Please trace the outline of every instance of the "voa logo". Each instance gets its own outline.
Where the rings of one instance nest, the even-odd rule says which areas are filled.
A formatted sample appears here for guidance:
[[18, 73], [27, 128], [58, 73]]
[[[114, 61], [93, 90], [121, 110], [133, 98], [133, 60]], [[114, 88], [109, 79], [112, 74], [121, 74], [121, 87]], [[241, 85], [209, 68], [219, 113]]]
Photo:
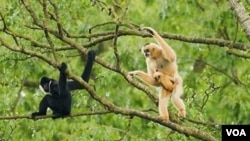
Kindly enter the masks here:
[[228, 136], [232, 136], [230, 135], [235, 136], [246, 136], [246, 133], [244, 129], [226, 129], [226, 132]]

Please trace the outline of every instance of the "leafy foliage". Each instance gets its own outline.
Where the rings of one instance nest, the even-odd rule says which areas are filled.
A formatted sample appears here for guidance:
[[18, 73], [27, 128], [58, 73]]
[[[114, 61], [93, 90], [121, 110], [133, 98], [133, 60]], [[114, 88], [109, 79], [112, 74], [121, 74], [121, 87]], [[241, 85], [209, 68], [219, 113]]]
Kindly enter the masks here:
[[[1, 20], [0, 25], [0, 78], [0, 99], [0, 113], [2, 117], [0, 121], [0, 140], [140, 140], [195, 140], [199, 137], [192, 135], [186, 135], [178, 130], [172, 128], [167, 124], [149, 118], [126, 114], [127, 109], [142, 111], [153, 117], [158, 116], [156, 103], [145, 93], [151, 93], [142, 88], [150, 89], [157, 98], [157, 89], [143, 84], [143, 88], [127, 80], [122, 72], [138, 69], [146, 71], [145, 59], [138, 49], [147, 42], [155, 42], [150, 38], [141, 38], [147, 36], [138, 30], [139, 26], [150, 26], [166, 36], [166, 41], [173, 47], [178, 56], [179, 69], [184, 81], [184, 93], [183, 98], [186, 104], [188, 117], [183, 120], [177, 119], [176, 111], [170, 103], [169, 108], [173, 122], [183, 127], [192, 127], [220, 140], [220, 124], [249, 124], [250, 94], [249, 86], [250, 80], [249, 58], [246, 50], [238, 48], [236, 43], [243, 45], [248, 48], [246, 36], [226, 1], [209, 1], [189, 0], [181, 2], [170, 0], [125, 1], [121, 0], [105, 1], [93, 0], [88, 1], [82, 0], [75, 1], [57, 0], [53, 1], [49, 0], [38, 1], [26, 0], [17, 1], [5, 0], [0, 7]], [[80, 51], [77, 45], [98, 51], [98, 58], [111, 66], [106, 66], [99, 62], [94, 65], [92, 77], [89, 83], [99, 97], [104, 98], [120, 108], [125, 112], [115, 112], [89, 94], [88, 90], [74, 91], [72, 113], [84, 113], [110, 110], [110, 113], [78, 116], [55, 120], [48, 118], [34, 121], [29, 119], [10, 120], [6, 117], [13, 116], [29, 115], [36, 110], [43, 95], [37, 88], [39, 78], [45, 75], [58, 79], [58, 72], [54, 67], [62, 61], [66, 62], [74, 74], [80, 75], [85, 62], [85, 57], [86, 50]], [[33, 10], [40, 23], [36, 22], [24, 3], [28, 3]], [[218, 40], [224, 42], [231, 41], [232, 44], [222, 45], [216, 42]], [[61, 31], [70, 41], [66, 40], [58, 35]], [[119, 27], [118, 36], [114, 36], [117, 25]], [[117, 62], [122, 71], [116, 69]], [[208, 43], [211, 39], [216, 43]], [[47, 60], [38, 55], [46, 56]], [[63, 30], [59, 31], [61, 25]], [[193, 38], [194, 40], [186, 41]]]

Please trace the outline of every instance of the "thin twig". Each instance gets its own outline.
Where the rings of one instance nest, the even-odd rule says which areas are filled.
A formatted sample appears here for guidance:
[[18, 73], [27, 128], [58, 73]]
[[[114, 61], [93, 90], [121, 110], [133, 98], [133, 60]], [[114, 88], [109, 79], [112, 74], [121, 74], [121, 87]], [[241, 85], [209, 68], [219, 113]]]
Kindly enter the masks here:
[[61, 23], [60, 20], [61, 19], [60, 16], [57, 5], [51, 0], [49, 0], [50, 4], [53, 6], [55, 15], [56, 15], [56, 21], [58, 29], [59, 34], [62, 39], [63, 33], [63, 28]]
[[113, 43], [114, 47], [114, 52], [116, 59], [116, 67], [119, 71], [120, 69], [120, 59], [117, 46], [118, 34], [119, 29], [119, 25], [116, 25], [115, 31], [114, 34], [114, 45]]
[[48, 17], [47, 4], [47, 0], [43, 0], [42, 6], [43, 4], [43, 10], [45, 18], [44, 23], [43, 21], [44, 25], [45, 29], [44, 27], [44, 33], [47, 40], [49, 44], [53, 55], [56, 62], [59, 63], [58, 60], [59, 62], [58, 58], [54, 45], [53, 41], [52, 40], [49, 35], [48, 31], [46, 29], [48, 21]]
[[21, 83], [21, 85], [18, 91], [17, 96], [12, 105], [10, 111], [13, 113], [15, 113], [15, 110], [19, 100], [20, 100], [22, 89], [23, 91], [23, 83]]

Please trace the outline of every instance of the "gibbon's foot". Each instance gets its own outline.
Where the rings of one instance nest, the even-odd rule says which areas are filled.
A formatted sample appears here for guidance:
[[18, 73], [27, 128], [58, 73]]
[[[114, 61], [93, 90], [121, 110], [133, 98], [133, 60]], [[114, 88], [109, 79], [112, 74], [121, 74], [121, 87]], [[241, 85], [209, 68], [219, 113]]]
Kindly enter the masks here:
[[185, 118], [186, 116], [186, 111], [184, 110], [179, 110], [178, 115], [180, 118]]
[[164, 121], [168, 122], [169, 120], [169, 116], [159, 116], [159, 118], [160, 118]]
[[134, 73], [128, 72], [128, 76], [127, 74], [128, 79], [133, 80], [135, 75]]

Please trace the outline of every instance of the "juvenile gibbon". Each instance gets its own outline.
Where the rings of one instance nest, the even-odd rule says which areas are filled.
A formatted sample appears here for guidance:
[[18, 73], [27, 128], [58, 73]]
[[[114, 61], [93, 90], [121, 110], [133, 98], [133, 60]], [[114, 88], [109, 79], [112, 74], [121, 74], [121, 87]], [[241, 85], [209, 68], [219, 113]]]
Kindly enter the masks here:
[[167, 109], [169, 101], [170, 98], [172, 93], [175, 86], [175, 83], [172, 77], [170, 77], [167, 75], [165, 75], [160, 72], [155, 72], [153, 76], [153, 77], [157, 83], [158, 83], [162, 86], [160, 88], [158, 108], [160, 115], [162, 119], [168, 121], [169, 119], [168, 109]]
[[[155, 30], [149, 27], [143, 27], [142, 30], [145, 30], [150, 33], [157, 42], [159, 44], [152, 43], [148, 43], [144, 45], [141, 50], [144, 55], [146, 58], [147, 69], [147, 73], [143, 72], [144, 71], [137, 70], [129, 72], [129, 75], [133, 77], [136, 76], [147, 83], [154, 86], [161, 87], [161, 90], [162, 89], [160, 93], [159, 102], [167, 101], [165, 100], [170, 98], [164, 94], [162, 93], [169, 93], [167, 89], [164, 88], [164, 84], [168, 84], [169, 79], [165, 79], [161, 79], [161, 83], [159, 83], [159, 80], [154, 79], [154, 75], [158, 75], [160, 74], [155, 72], [160, 72], [162, 77], [163, 74], [164, 78], [168, 76], [168, 78], [172, 78], [175, 84], [175, 86], [171, 94], [171, 98], [174, 105], [178, 110], [178, 115], [182, 118], [186, 117], [186, 114], [185, 105], [183, 101], [180, 97], [182, 95], [183, 91], [182, 77], [179, 75], [177, 63], [177, 57], [175, 52], [164, 40]], [[164, 109], [163, 105], [159, 103], [159, 109]]]

